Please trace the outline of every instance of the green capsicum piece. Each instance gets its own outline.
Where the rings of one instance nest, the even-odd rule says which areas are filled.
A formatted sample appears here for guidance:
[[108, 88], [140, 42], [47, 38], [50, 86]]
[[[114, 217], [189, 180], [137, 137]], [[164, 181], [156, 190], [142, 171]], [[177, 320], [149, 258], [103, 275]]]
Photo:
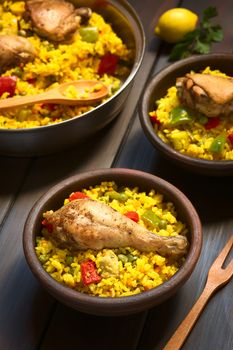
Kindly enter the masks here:
[[189, 122], [192, 120], [192, 117], [189, 110], [186, 108], [181, 107], [177, 107], [173, 109], [172, 109], [170, 113], [170, 123], [172, 126], [181, 124]]
[[142, 214], [141, 218], [148, 224], [154, 227], [155, 228], [159, 227], [161, 229], [166, 229], [167, 224], [166, 221], [158, 217], [153, 211], [149, 209]]
[[82, 27], [84, 28], [80, 28], [79, 33], [83, 41], [85, 41], [91, 43], [95, 43], [98, 39], [99, 34], [98, 29], [97, 27]]
[[210, 151], [214, 153], [219, 153], [223, 151], [225, 143], [226, 143], [226, 136], [224, 135], [218, 135], [212, 142], [209, 148], [209, 152]]
[[117, 200], [121, 202], [126, 202], [128, 198], [128, 196], [123, 192], [109, 191], [111, 192], [106, 192], [106, 195], [110, 196], [108, 197], [113, 200], [113, 199]]

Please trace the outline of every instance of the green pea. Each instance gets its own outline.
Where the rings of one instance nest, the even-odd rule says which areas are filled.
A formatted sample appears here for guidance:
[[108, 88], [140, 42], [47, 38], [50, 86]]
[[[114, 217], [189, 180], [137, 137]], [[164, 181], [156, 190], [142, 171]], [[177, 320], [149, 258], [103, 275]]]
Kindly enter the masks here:
[[126, 202], [128, 198], [128, 196], [123, 192], [121, 193], [119, 193], [119, 200], [122, 202]]
[[28, 116], [30, 113], [31, 112], [27, 109], [23, 109], [19, 111], [18, 115], [18, 119], [21, 121], [22, 121], [26, 120]]
[[208, 122], [208, 118], [206, 116], [202, 115], [201, 116], [200, 114], [199, 119], [200, 124], [204, 125]]
[[24, 37], [28, 36], [27, 35], [26, 31], [22, 29], [21, 28], [18, 32], [18, 35]]
[[21, 68], [20, 67], [16, 67], [14, 71], [14, 74], [20, 78], [22, 78], [23, 72]]
[[124, 264], [128, 262], [128, 257], [127, 256], [123, 254], [119, 254], [118, 257], [119, 260], [122, 261], [123, 265]]
[[42, 264], [45, 264], [49, 259], [49, 257], [47, 255], [43, 254], [39, 256], [39, 259]]
[[127, 257], [129, 262], [133, 262], [133, 261], [137, 260], [137, 256], [131, 255], [133, 254], [128, 254]]
[[37, 235], [36, 240], [36, 245], [38, 245], [40, 243], [41, 237], [38, 237]]
[[67, 256], [66, 259], [66, 263], [69, 265], [73, 263], [74, 259], [72, 256]]
[[161, 219], [159, 224], [159, 228], [162, 229], [166, 229], [167, 225], [167, 224], [166, 220], [162, 219]]

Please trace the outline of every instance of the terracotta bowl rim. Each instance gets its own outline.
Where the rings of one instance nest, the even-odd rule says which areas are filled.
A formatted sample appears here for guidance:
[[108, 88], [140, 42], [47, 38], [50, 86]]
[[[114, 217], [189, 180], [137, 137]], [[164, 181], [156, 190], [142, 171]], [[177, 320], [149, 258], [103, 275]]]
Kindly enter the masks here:
[[[43, 195], [39, 199], [34, 205], [31, 210], [26, 221], [23, 234], [23, 244], [24, 252], [27, 262], [33, 273], [37, 278], [46, 288], [53, 295], [66, 304], [71, 305], [74, 303], [80, 304], [80, 308], [89, 313], [98, 314], [112, 314], [116, 315], [124, 312], [119, 308], [124, 306], [128, 308], [127, 315], [133, 312], [135, 307], [137, 311], [145, 309], [144, 303], [150, 306], [155, 306], [154, 300], [160, 297], [160, 301], [167, 298], [174, 293], [172, 291], [182, 285], [190, 276], [194, 269], [200, 255], [202, 243], [202, 229], [199, 217], [195, 209], [190, 201], [178, 188], [166, 181], [152, 174], [137, 170], [122, 168], [102, 168], [85, 172], [69, 177], [55, 185]], [[108, 297], [104, 298], [102, 297], [92, 296], [75, 291], [68, 287], [62, 285], [56, 281], [44, 270], [37, 257], [35, 252], [34, 245], [36, 234], [35, 230], [36, 224], [40, 218], [46, 203], [50, 200], [55, 198], [58, 192], [61, 191], [78, 182], [88, 178], [88, 181], [99, 178], [100, 182], [103, 176], [109, 177], [109, 182], [113, 176], [116, 182], [116, 177], [120, 176], [124, 177], [126, 181], [130, 177], [143, 179], [145, 182], [150, 181], [159, 186], [158, 192], [165, 188], [168, 193], [172, 192], [178, 199], [182, 206], [186, 211], [185, 216], [189, 216], [194, 228], [191, 237], [192, 241], [190, 246], [190, 250], [188, 254], [185, 262], [179, 270], [170, 280], [155, 288], [136, 295], [116, 298]], [[92, 306], [97, 307], [98, 311], [91, 312]], [[88, 307], [91, 310], [87, 311]]]

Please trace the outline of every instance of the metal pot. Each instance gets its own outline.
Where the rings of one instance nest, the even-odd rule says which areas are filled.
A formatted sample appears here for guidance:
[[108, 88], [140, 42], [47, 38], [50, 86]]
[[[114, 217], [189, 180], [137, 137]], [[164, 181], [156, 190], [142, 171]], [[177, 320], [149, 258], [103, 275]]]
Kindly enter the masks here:
[[97, 132], [108, 124], [119, 114], [130, 91], [133, 80], [140, 66], [144, 54], [145, 46], [145, 37], [142, 25], [134, 9], [125, 0], [107, 0], [103, 2], [96, 0], [88, 0], [82, 1], [76, 0], [72, 2], [77, 6], [87, 6], [103, 16], [108, 23], [110, 23], [118, 35], [123, 40], [126, 45], [134, 51], [134, 60], [130, 74], [124, 82], [119, 90], [109, 100], [98, 106], [93, 110], [83, 114], [83, 115], [57, 124], [25, 129], [0, 129], [0, 154], [10, 156], [39, 156], [54, 153], [71, 147]]

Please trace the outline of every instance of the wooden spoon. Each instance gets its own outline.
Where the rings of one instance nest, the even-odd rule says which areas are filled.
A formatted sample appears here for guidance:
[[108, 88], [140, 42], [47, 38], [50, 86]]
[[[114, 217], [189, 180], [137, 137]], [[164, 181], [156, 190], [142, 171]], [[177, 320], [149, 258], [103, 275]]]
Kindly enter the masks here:
[[[0, 100], [0, 109], [6, 109], [11, 108], [20, 107], [37, 103], [50, 103], [72, 105], [87, 105], [94, 104], [102, 100], [108, 94], [108, 90], [106, 86], [102, 83], [97, 81], [91, 80], [76, 80], [78, 81], [73, 81], [62, 84], [55, 88], [39, 94], [8, 98], [6, 99]], [[77, 91], [77, 98], [66, 97], [66, 95], [69, 87], [74, 87]]]

